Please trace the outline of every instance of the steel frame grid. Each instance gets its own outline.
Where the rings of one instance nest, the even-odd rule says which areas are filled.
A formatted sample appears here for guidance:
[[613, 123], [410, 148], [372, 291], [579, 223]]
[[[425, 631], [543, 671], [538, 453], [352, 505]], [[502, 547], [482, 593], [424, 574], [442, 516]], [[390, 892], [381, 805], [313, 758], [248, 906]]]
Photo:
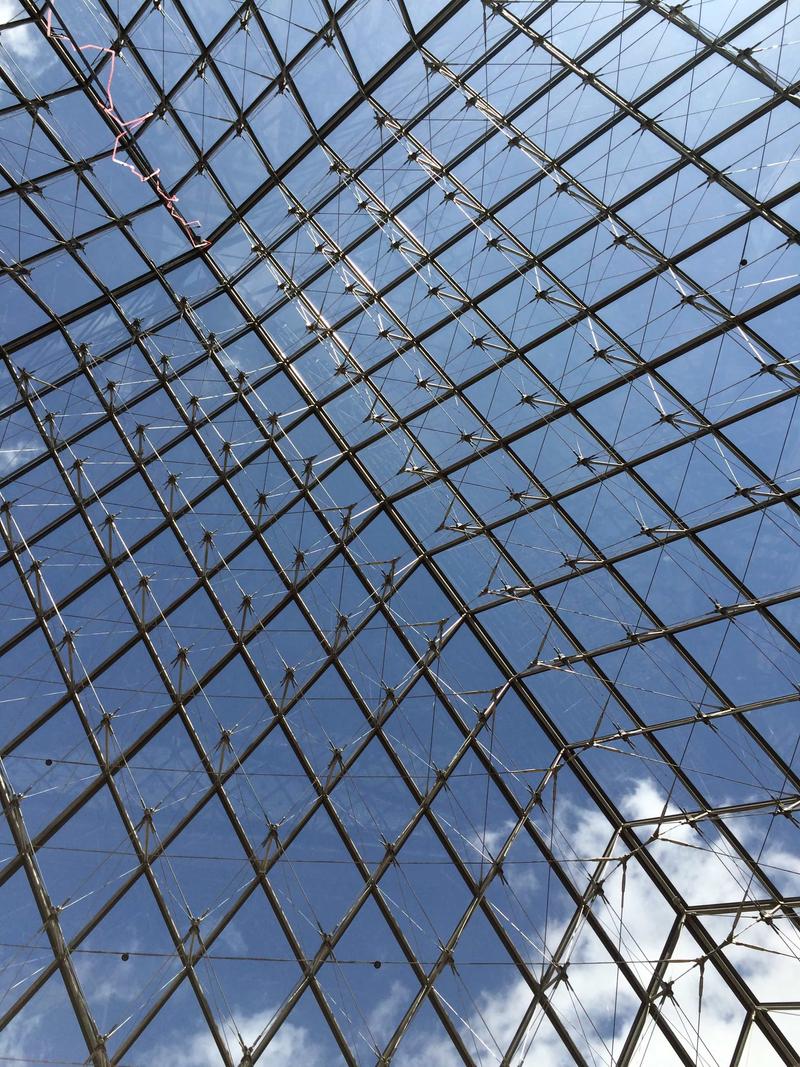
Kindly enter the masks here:
[[[390, 1063], [421, 1004], [430, 1003], [459, 1059], [476, 1063], [475, 1031], [436, 987], [448, 967], [457, 975], [458, 945], [472, 915], [480, 910], [529, 991], [529, 1004], [502, 1052], [502, 1063], [523, 1062], [536, 1013], [548, 1020], [571, 1062], [601, 1062], [556, 1005], [581, 925], [590, 927], [640, 1001], [612, 1062], [633, 1063], [645, 1027], [655, 1025], [679, 1063], [700, 1062], [663, 1006], [675, 996], [667, 974], [684, 931], [699, 945], [700, 982], [707, 961], [745, 1010], [731, 1063], [743, 1062], [752, 1028], [761, 1033], [780, 1062], [798, 1062], [791, 1039], [770, 1012], [799, 1008], [758, 998], [725, 952], [731, 938], [715, 939], [698, 916], [747, 910], [797, 929], [796, 897], [786, 896], [730, 824], [730, 816], [765, 811], [794, 822], [798, 775], [755, 722], [752, 712], [797, 701], [790, 677], [782, 695], [738, 703], [680, 636], [755, 615], [795, 653], [799, 641], [775, 609], [795, 601], [796, 589], [758, 595], [701, 535], [746, 516], [770, 517], [782, 504], [797, 521], [796, 490], [788, 489], [731, 437], [738, 424], [795, 399], [798, 377], [790, 357], [751, 324], [796, 296], [796, 285], [735, 313], [681, 265], [761, 219], [791, 248], [799, 234], [780, 210], [798, 190], [789, 184], [769, 200], [754, 197], [711, 162], [712, 152], [782, 105], [797, 106], [797, 83], [785, 83], [732, 42], [785, 5], [774, 1], [752, 10], [724, 35], [709, 34], [679, 6], [637, 3], [610, 30], [572, 58], [538, 28], [557, 3], [545, 2], [519, 19], [512, 4], [486, 3], [484, 19], [508, 29], [461, 73], [428, 45], [467, 4], [451, 3], [419, 29], [402, 2], [397, 3], [409, 40], [375, 76], [363, 80], [343, 28], [356, 0], [335, 11], [325, 2], [323, 23], [291, 61], [284, 61], [261, 8], [243, 3], [207, 45], [183, 4], [173, 4], [197, 57], [169, 91], [161, 87], [131, 35], [154, 8], [144, 3], [124, 25], [103, 0], [96, 7], [113, 30], [108, 46], [135, 61], [161, 103], [124, 143], [140, 174], [156, 175], [139, 142], [149, 125], [168, 114], [196, 161], [176, 189], [201, 172], [212, 182], [230, 214], [206, 239], [163, 264], [151, 260], [131, 230], [136, 217], [165, 209], [163, 197], [120, 217], [91, 176], [104, 154], [76, 161], [47, 117], [50, 101], [78, 91], [115, 133], [102, 98], [109, 56], [81, 65], [80, 44], [53, 8], [24, 3], [28, 25], [41, 32], [76, 84], [39, 100], [27, 97], [8, 70], [1, 76], [17, 102], [2, 114], [26, 113], [64, 159], [64, 167], [19, 181], [3, 166], [4, 195], [21, 200], [51, 235], [52, 247], [3, 268], [9, 277], [47, 316], [45, 323], [8, 340], [1, 354], [16, 396], [3, 411], [7, 421], [26, 413], [42, 444], [40, 455], [2, 478], [4, 557], [30, 607], [30, 620], [4, 641], [4, 655], [40, 633], [61, 676], [64, 694], [10, 737], [2, 749], [5, 762], [44, 726], [72, 706], [96, 760], [96, 776], [36, 834], [27, 834], [23, 800], [4, 768], [1, 797], [16, 853], [0, 874], [2, 884], [24, 871], [53, 957], [4, 1012], [11, 1024], [58, 969], [93, 1063], [122, 1062], [186, 977], [223, 1064], [255, 1062], [309, 988], [345, 1062], [363, 1062], [317, 977], [367, 900], [373, 900], [420, 986], [375, 1056]], [[174, 945], [180, 969], [111, 1051], [100, 1031], [72, 960], [82, 943], [143, 876]], [[263, 892], [300, 968], [301, 978], [252, 1046], [233, 1050], [196, 968], [255, 891]], [[137, 867], [72, 938], [66, 938], [36, 857], [100, 791], [109, 792], [135, 854]], [[188, 934], [180, 931], [153, 865], [211, 798], [219, 799], [251, 869], [251, 880], [214, 929], [199, 935], [201, 917], [188, 914]], [[365, 885], [358, 898], [308, 958], [269, 875], [317, 810], [324, 810]], [[379, 884], [420, 821], [431, 828], [472, 898], [432, 962], [423, 966]], [[574, 910], [540, 975], [525, 960], [489, 895], [519, 834], [528, 836], [574, 903]], [[685, 724], [715, 730], [730, 718], [779, 773], [784, 787], [769, 799], [715, 805], [658, 735]], [[770, 91], [762, 103], [693, 149], [642, 109], [713, 54]], [[669, 257], [623, 216], [627, 205], [688, 167], [741, 202], [744, 213]], [[285, 737], [316, 797], [285, 836], [269, 822], [265, 854], [250, 838], [226, 786], [273, 731]], [[167, 835], [158, 835], [150, 807], [136, 821], [118, 781], [133, 775], [130, 762], [175, 718], [182, 724], [208, 785], [204, 794]], [[331, 794], [374, 738], [413, 800], [416, 812], [374, 868], [366, 862]], [[708, 822], [751, 877], [742, 900], [692, 907], [648, 849], [664, 825]], [[606, 880], [632, 859], [674, 909], [675, 919], [647, 985], [638, 976], [614, 939], [595, 911]], [[725, 579], [737, 600], [667, 624], [621, 569], [625, 561], [685, 543]], [[746, 349], [776, 391], [713, 420], [667, 376], [670, 364], [712, 340], [731, 336]], [[506, 804], [514, 823], [500, 848], [488, 853], [476, 880], [434, 808], [469, 753]], [[675, 26], [696, 44], [692, 56], [632, 101], [617, 93], [586, 64], [650, 13]], [[566, 168], [571, 160], [627, 118], [669, 147], [676, 160], [616, 203], [607, 204]], [[600, 660], [663, 641], [713, 698], [670, 720], [647, 722]], [[588, 765], [591, 751], [641, 737], [692, 802], [653, 818], [627, 819]], [[586, 886], [578, 886], [533, 817], [550, 789], [553, 826], [560, 768], [568, 768], [612, 830]], [[665, 279], [711, 326], [669, 349], [646, 358], [602, 313], [637, 288]], [[738, 508], [688, 522], [639, 469], [679, 449], [709, 447], [722, 456]], [[335, 747], [324, 781], [294, 731], [290, 713], [330, 668], [340, 679], [368, 729], [348, 759]], [[230, 730], [221, 729], [216, 760], [193, 723], [190, 705], [234, 659], [244, 664], [271, 715], [257, 737], [237, 752]], [[388, 721], [423, 679], [464, 740], [422, 791], [387, 731]], [[612, 115], [557, 158], [545, 152], [514, 120], [571, 75], [614, 105]], [[398, 143], [421, 173], [421, 184], [393, 208], [362, 177], [370, 161], [352, 169], [327, 140], [357, 107], [371, 107], [382, 137], [376, 160]], [[126, 650], [145, 649], [170, 706], [123, 749], [95, 685]], [[483, 742], [507, 694], [519, 700], [552, 746], [552, 759], [526, 803], [521, 803]], [[641, 543], [609, 554], [570, 513], [569, 499], [623, 478], [665, 518], [658, 526], [640, 523]], [[631, 725], [615, 728], [570, 740], [538, 695], [534, 678], [584, 665]], [[644, 268], [633, 280], [588, 304], [549, 264], [600, 223]], [[585, 645], [559, 607], [561, 590], [597, 572], [606, 574], [638, 610], [639, 622], [616, 640]], [[644, 379], [652, 390], [668, 440], [628, 457], [583, 412], [598, 400]], [[587, 220], [545, 249], [533, 250], [502, 218], [502, 208], [548, 180], [587, 211]], [[522, 36], [549, 59], [552, 76], [505, 116], [471, 85], [495, 56]], [[109, 578], [132, 627], [130, 637], [90, 669], [81, 660], [79, 635], [64, 623], [69, 607]], [[249, 649], [290, 604], [297, 608], [322, 654], [302, 684], [286, 661], [282, 686], [269, 686]], [[482, 620], [503, 604], [531, 602], [574, 650], [516, 665]], [[602, 384], [572, 397], [537, 367], [536, 350], [585, 322], [597, 338], [593, 359], [611, 369]], [[539, 169], [495, 206], [484, 203], [458, 176], [457, 166], [498, 134]], [[177, 643], [170, 663], [152, 636], [202, 591], [230, 643], [199, 678], [190, 668], [190, 648]], [[252, 23], [268, 44], [279, 71], [262, 94], [240, 110], [214, 52], [230, 31], [248, 33]], [[400, 693], [383, 682], [378, 702], [365, 696], [342, 657], [377, 618], [412, 664]], [[581, 548], [548, 578], [532, 580], [502, 532], [545, 510], [559, 519]], [[100, 564], [91, 577], [54, 598], [33, 549], [74, 520], [83, 524]], [[319, 129], [295, 83], [295, 71], [317, 47], [337, 50], [357, 90]], [[571, 419], [596, 452], [573, 452], [584, 478], [553, 490], [515, 445]], [[500, 674], [473, 726], [464, 716], [465, 692], [441, 681], [438, 666], [462, 632], [470, 633]], [[283, 596], [256, 620], [253, 596], [243, 593], [238, 622], [211, 582], [254, 544], [281, 580]], [[289, 93], [311, 131], [307, 142], [276, 169], [262, 150], [248, 117], [272, 93]], [[211, 71], [237, 118], [205, 152], [192, 137], [175, 100], [189, 79]], [[439, 159], [415, 132], [438, 102], [460, 95], [485, 121], [485, 132], [450, 162]], [[489, 299], [520, 277], [561, 321], [520, 346], [485, 309]], [[475, 400], [475, 387], [511, 366], [522, 367], [543, 393], [518, 395], [537, 417], [500, 433]], [[72, 170], [109, 221], [66, 239], [39, 204], [45, 184]], [[102, 295], [57, 315], [28, 280], [54, 249], [64, 251]], [[321, 574], [340, 564], [361, 585], [368, 610], [355, 622], [340, 610], [334, 630], [326, 633], [304, 596]], [[174, 537], [192, 577], [191, 585], [164, 607], [154, 600], [136, 555], [167, 531]], [[512, 510], [489, 520], [462, 489], [466, 473], [500, 453], [511, 459], [525, 486], [507, 491]], [[374, 95], [414, 55], [422, 58], [439, 95], [411, 119], [397, 120]], [[147, 272], [111, 290], [81, 256], [86, 242], [111, 229], [121, 234], [147, 265]], [[446, 252], [474, 232], [506, 260], [506, 275], [471, 295], [445, 266]], [[26, 534], [12, 494], [41, 466], [59, 477], [69, 506], [59, 517]], [[391, 603], [420, 572], [443, 593], [452, 613], [416, 643]], [[194, 551], [180, 522], [221, 489], [248, 532], [224, 555], [208, 528]], [[225, 141], [246, 135], [270, 178], [239, 205], [213, 165]], [[407, 207], [436, 186], [465, 219], [461, 229], [431, 249], [403, 221]], [[104, 500], [128, 481], [143, 479], [159, 523], [128, 545]], [[473, 420], [461, 458], [443, 463], [416, 428], [451, 399]], [[301, 546], [291, 567], [277, 554], [271, 535], [297, 506], [317, 519], [329, 548], [311, 567]], [[414, 556], [401, 572], [388, 560], [377, 584], [356, 549], [377, 514], [389, 519]], [[472, 603], [460, 592], [438, 557], [481, 540], [494, 562], [490, 580]], [[189, 499], [172, 473], [163, 493], [152, 476], [169, 451], [190, 440], [198, 449], [212, 480]], [[109, 427], [126, 456], [126, 469], [98, 488], [74, 448]], [[269, 493], [244, 501], [234, 478], [265, 456], [277, 461], [292, 492], [269, 515]], [[301, 161], [321, 149], [339, 183], [314, 207], [305, 207], [286, 181]], [[460, 380], [427, 343], [453, 322], [489, 360]], [[327, 200], [353, 189], [370, 224], [343, 247], [319, 220]], [[378, 383], [412, 351], [433, 371], [412, 384], [424, 400], [401, 413]], [[97, 407], [94, 422], [65, 434], [47, 398], [86, 382]], [[100, 355], [72, 336], [69, 327], [111, 308], [130, 336]], [[381, 235], [406, 266], [387, 284], [372, 281], [352, 256], [372, 235]], [[284, 198], [291, 226], [270, 246], [252, 229], [246, 214], [274, 189]], [[404, 441], [403, 483], [388, 492], [362, 457], [391, 435]], [[442, 317], [416, 330], [392, 306], [392, 292], [419, 279]], [[373, 312], [389, 353], [365, 367], [343, 337], [349, 323]], [[160, 284], [176, 310], [150, 326], [125, 314], [123, 299], [152, 282]], [[165, 397], [178, 420], [177, 433], [155, 446], [144, 424], [127, 418], [153, 396]], [[276, 253], [293, 235], [308, 237], [326, 264], [298, 284]], [[419, 535], [400, 507], [433, 486], [445, 502], [436, 537]], [[353, 443], [330, 412], [334, 401], [361, 389], [369, 401], [365, 423], [377, 427]], [[104, 368], [127, 350], [137, 352], [150, 377], [146, 389], [124, 399]], [[265, 325], [285, 305], [299, 310], [311, 338], [294, 352], [283, 353]], [[201, 431], [213, 431], [228, 410], [244, 413], [259, 441], [246, 456], [217, 432], [218, 455]], [[283, 294], [274, 305], [254, 312], [236, 286], [265, 263]], [[178, 326], [193, 336], [197, 354], [178, 369], [149, 348], [150, 339]], [[275, 362], [260, 374], [234, 373], [225, 349], [253, 335]], [[169, 274], [201, 258], [217, 287], [193, 302], [171, 287]], [[251, 243], [253, 260], [230, 276], [215, 259], [215, 246], [237, 225]], [[290, 421], [266, 412], [261, 392], [286, 375], [304, 404]], [[224, 292], [244, 324], [221, 340], [202, 323], [202, 308]], [[314, 299], [316, 281], [337, 274], [354, 307], [331, 322]], [[34, 347], [57, 334], [75, 364], [52, 381], [42, 378]], [[306, 424], [323, 427], [336, 449], [322, 471], [293, 444]], [[325, 482], [340, 467], [356, 473], [371, 505], [364, 511], [329, 494]], [[302, 376], [302, 358], [322, 345], [331, 357], [333, 387], [320, 397]], [[185, 387], [190, 371], [211, 365], [226, 388], [213, 411]], [[653, 838], [643, 841], [636, 829], [656, 822]], [[140, 576], [131, 588], [129, 562]]]

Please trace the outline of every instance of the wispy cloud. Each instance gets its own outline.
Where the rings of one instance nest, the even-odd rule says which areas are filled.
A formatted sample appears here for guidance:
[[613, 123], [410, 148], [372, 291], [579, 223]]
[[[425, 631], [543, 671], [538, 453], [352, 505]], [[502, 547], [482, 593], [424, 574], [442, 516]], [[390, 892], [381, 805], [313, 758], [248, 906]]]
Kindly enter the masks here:
[[[0, 448], [0, 475], [6, 474], [16, 468], [34, 453], [41, 450], [32, 440], [20, 440], [16, 445]], [[4, 1], [0, 0], [0, 4]]]

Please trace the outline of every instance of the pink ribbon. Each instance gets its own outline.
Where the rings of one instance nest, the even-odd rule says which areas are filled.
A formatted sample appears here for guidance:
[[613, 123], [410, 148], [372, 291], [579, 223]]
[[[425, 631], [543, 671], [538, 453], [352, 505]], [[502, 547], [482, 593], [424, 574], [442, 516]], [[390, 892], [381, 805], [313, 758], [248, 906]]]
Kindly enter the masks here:
[[108, 103], [102, 106], [103, 111], [117, 127], [119, 131], [115, 137], [110, 159], [115, 163], [127, 169], [141, 182], [149, 183], [170, 214], [179, 224], [195, 248], [204, 248], [210, 246], [210, 241], [200, 238], [193, 232], [193, 228], [200, 226], [199, 220], [186, 220], [175, 207], [179, 199], [177, 195], [170, 195], [164, 188], [159, 179], [160, 167], [146, 175], [136, 166], [129, 161], [118, 158], [118, 153], [123, 139], [127, 136], [133, 138], [134, 132], [144, 121], [153, 116], [152, 111], [130, 120], [124, 121], [116, 110], [111, 90], [115, 69], [117, 54], [112, 48], [90, 43], [79, 46], [74, 45], [65, 35], [54, 33], [52, 27], [52, 5], [48, 4], [45, 22], [47, 38], [54, 37], [80, 52], [88, 50], [101, 52], [110, 56], [109, 72], [105, 87]]

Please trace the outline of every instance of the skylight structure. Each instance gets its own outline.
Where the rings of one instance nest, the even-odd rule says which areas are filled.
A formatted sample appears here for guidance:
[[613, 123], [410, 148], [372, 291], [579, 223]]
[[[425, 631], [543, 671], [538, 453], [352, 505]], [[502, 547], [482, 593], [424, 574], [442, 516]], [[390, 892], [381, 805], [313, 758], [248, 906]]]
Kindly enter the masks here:
[[0, 551], [2, 602], [0, 730], [0, 1062], [131, 1067], [336, 1067], [773, 1065], [800, 1063], [800, 500], [800, 313], [800, 6], [793, 0], [449, 0], [54, 0], [0, 0]]

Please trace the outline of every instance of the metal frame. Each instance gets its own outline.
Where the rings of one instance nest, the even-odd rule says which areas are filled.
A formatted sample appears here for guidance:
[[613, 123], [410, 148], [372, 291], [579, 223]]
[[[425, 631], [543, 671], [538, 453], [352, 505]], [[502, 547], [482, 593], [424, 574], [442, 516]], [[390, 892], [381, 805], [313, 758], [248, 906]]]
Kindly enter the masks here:
[[[103, 93], [113, 68], [108, 52], [87, 62], [74, 28], [59, 21], [58, 6], [21, 0], [26, 16], [13, 24], [39, 34], [74, 83], [32, 100], [11, 65], [0, 73], [11, 103], [0, 119], [25, 115], [63, 163], [22, 178], [0, 163], [0, 204], [14, 197], [33, 214], [50, 244], [1, 270], [45, 316], [41, 324], [4, 339], [0, 356], [13, 392], [1, 418], [26, 418], [37, 436], [37, 455], [0, 477], [2, 556], [28, 612], [0, 646], [11, 658], [36, 634], [44, 640], [64, 691], [7, 737], [0, 754], [0, 797], [15, 853], [0, 869], [0, 888], [22, 871], [34, 898], [52, 956], [1, 1011], [0, 1027], [12, 1024], [58, 971], [92, 1062], [123, 1065], [174, 994], [188, 982], [223, 1065], [249, 1067], [265, 1052], [308, 989], [345, 1063], [365, 1063], [319, 977], [368, 900], [375, 906], [419, 986], [375, 1055], [376, 1064], [391, 1063], [421, 1006], [429, 1004], [460, 1061], [483, 1063], [437, 982], [458, 964], [461, 938], [473, 915], [481, 915], [531, 999], [497, 1062], [525, 1063], [533, 1028], [544, 1018], [575, 1064], [596, 1062], [561, 1012], [559, 997], [580, 930], [590, 930], [639, 1002], [613, 1063], [637, 1063], [646, 1031], [656, 1028], [679, 1063], [700, 1063], [664, 1007], [674, 997], [669, 976], [683, 934], [699, 945], [700, 989], [706, 964], [740, 1005], [745, 1018], [731, 1063], [740, 1062], [755, 1031], [787, 1065], [800, 1057], [775, 1013], [800, 1011], [800, 1004], [760, 1000], [705, 919], [748, 914], [798, 934], [797, 895], [786, 894], [732, 820], [745, 815], [782, 817], [795, 827], [800, 775], [755, 716], [774, 707], [796, 717], [797, 681], [753, 701], [740, 702], [685, 636], [755, 620], [783, 647], [800, 656], [800, 639], [779, 609], [798, 599], [795, 586], [763, 595], [704, 536], [748, 518], [800, 517], [797, 488], [759, 463], [736, 439], [745, 421], [797, 402], [800, 380], [793, 357], [767, 336], [764, 317], [798, 298], [796, 281], [736, 309], [694, 276], [697, 257], [760, 224], [791, 251], [800, 241], [788, 208], [800, 184], [761, 199], [713, 163], [716, 150], [780, 109], [800, 106], [799, 91], [735, 42], [786, 5], [776, 0], [756, 6], [722, 35], [710, 33], [683, 6], [643, 0], [574, 56], [556, 44], [547, 22], [571, 6], [554, 0], [520, 6], [485, 0], [483, 49], [467, 62], [439, 54], [436, 41], [467, 4], [451, 0], [421, 28], [396, 0], [408, 37], [379, 72], [364, 80], [348, 43], [347, 20], [361, 17], [361, 0], [319, 4], [323, 21], [291, 59], [284, 57], [262, 8], [245, 0], [207, 44], [183, 0], [169, 0], [193, 52], [184, 74], [165, 90], [134, 36], [166, 3], [143, 3], [123, 25], [108, 0], [96, 3], [114, 54], [128, 58], [159, 105], [121, 144], [154, 192], [158, 171], [141, 146], [149, 128], [168, 116], [194, 161], [171, 194], [202, 174], [225, 204], [226, 217], [200, 240], [165, 213], [189, 247], [159, 263], [138, 240], [133, 224], [166, 211], [158, 195], [121, 217], [94, 171], [105, 153], [75, 159], [50, 113], [55, 102], [79, 97], [115, 135]], [[172, 942], [177, 970], [114, 1042], [101, 1032], [73, 961], [88, 937], [142, 880], [148, 887]], [[295, 985], [253, 1044], [232, 1051], [198, 968], [253, 894], [262, 894], [299, 967]], [[137, 864], [72, 937], [67, 937], [46, 886], [39, 853], [100, 792], [112, 798]], [[310, 957], [270, 875], [317, 812], [324, 811], [363, 884], [349, 908]], [[155, 866], [212, 799], [220, 805], [247, 862], [247, 879], [209, 928], [194, 914], [177, 924]], [[432, 960], [422, 961], [380, 885], [418, 825], [431, 830], [470, 898]], [[30, 834], [9, 766], [38, 731], [71, 709], [96, 762], [87, 784]], [[540, 854], [573, 908], [546, 965], [528, 962], [491, 897], [521, 836]], [[764, 95], [733, 122], [693, 147], [649, 110], [650, 104], [713, 56], [752, 81]], [[715, 732], [729, 721], [784, 783], [771, 797], [718, 804], [673, 751], [668, 731]], [[381, 747], [415, 812], [377, 863], [367, 862], [335, 800], [371, 741]], [[314, 799], [287, 830], [268, 822], [265, 842], [254, 840], [228, 787], [271, 734], [282, 737], [307, 778]], [[136, 757], [172, 723], [180, 723], [204, 780], [201, 792], [169, 832], [157, 832], [157, 811], [132, 812], [127, 791]], [[674, 177], [693, 173], [735, 201], [738, 213], [670, 255], [629, 220], [628, 209]], [[644, 983], [618, 941], [600, 915], [604, 882], [635, 864], [675, 915], [659, 959]], [[655, 853], [660, 833], [687, 824], [749, 873], [744, 899], [700, 904], [687, 900]], [[667, 622], [627, 575], [626, 564], [673, 551], [691, 551], [736, 597]], [[511, 824], [475, 875], [436, 808], [468, 758], [510, 813]], [[711, 341], [738, 346], [771, 389], [716, 418], [677, 384], [670, 368]], [[671, 160], [627, 194], [606, 201], [580, 176], [581, 153], [626, 121], [669, 150]], [[691, 43], [691, 55], [630, 100], [592, 68], [596, 56], [647, 24], [673, 27]], [[653, 820], [626, 817], [593, 767], [592, 754], [623, 744], [666, 768], [685, 803]], [[651, 722], [613, 676], [614, 657], [654, 645], [700, 683], [705, 699]], [[335, 673], [365, 724], [351, 752], [334, 751], [324, 778], [310, 759], [292, 715], [327, 671]], [[459, 748], [422, 789], [388, 728], [404, 700], [424, 683], [460, 736]], [[193, 719], [192, 702], [234, 661], [246, 671], [266, 710], [258, 732], [239, 746], [226, 728], [211, 750]], [[569, 775], [609, 823], [609, 842], [577, 878], [538, 821], [547, 797], [555, 827], [557, 783]], [[97, 692], [123, 655], [141, 650], [169, 702], [130, 743], [122, 743]], [[490, 742], [505, 699], [518, 701], [549, 746], [545, 769], [525, 804], [493, 760]], [[525, 115], [571, 79], [604, 101], [610, 117], [554, 155], [525, 130]], [[622, 300], [659, 287], [706, 324], [649, 353], [613, 324]], [[688, 515], [650, 480], [654, 462], [694, 454], [724, 470], [733, 503], [709, 499], [709, 515]], [[560, 602], [578, 583], [603, 577], [636, 609], [637, 621], [612, 640], [585, 641]], [[620, 545], [603, 545], [576, 517], [571, 505], [591, 491], [632, 496], [665, 518]], [[99, 663], [84, 665], [79, 635], [63, 621], [84, 596], [110, 581], [130, 630]], [[603, 701], [594, 733], [572, 737], [536, 688], [538, 677], [575, 672], [625, 716], [610, 729]], [[319, 657], [301, 682], [289, 662], [277, 688], [264, 677], [253, 649], [291, 605], [318, 645]], [[591, 235], [630, 255], [630, 276], [595, 298], [559, 274], [556, 256]], [[549, 76], [505, 114], [490, 101], [488, 66], [523, 39], [549, 64]], [[242, 108], [218, 61], [222, 43], [257, 28], [278, 73]], [[305, 62], [325, 47], [337, 51], [355, 90], [329, 119], [317, 126], [296, 80]], [[601, 431], [593, 416], [603, 398], [650, 389], [659, 443], [632, 448]], [[379, 678], [380, 700], [372, 698], [346, 661], [373, 624], [380, 625], [411, 664], [399, 689]], [[505, 221], [507, 208], [533, 192], [571, 203], [583, 217], [545, 248]], [[165, 659], [162, 641], [181, 611], [200, 594], [225, 644], [198, 675], [184, 644]], [[308, 126], [308, 139], [274, 166], [250, 125], [259, 106], [285, 93]], [[197, 143], [181, 112], [179, 93], [209, 73], [236, 119], [208, 148]], [[246, 590], [234, 616], [215, 583], [254, 547], [280, 582], [280, 594], [260, 615]], [[542, 577], [531, 575], [510, 534], [545, 515], [554, 518], [578, 549]], [[94, 570], [62, 592], [51, 592], [41, 548], [74, 521], [94, 552]], [[554, 651], [519, 665], [491, 629], [497, 610], [511, 604], [537, 611]], [[34, 274], [54, 253], [66, 255], [101, 295], [58, 313], [37, 293]], [[438, 668], [467, 634], [502, 680], [476, 701], [443, 681]], [[566, 336], [581, 340], [604, 378], [573, 391], [541, 370], [537, 353]], [[494, 202], [462, 176], [462, 162], [502, 147], [533, 172]], [[67, 236], [48, 213], [43, 189], [68, 174], [107, 221]], [[147, 264], [145, 273], [110, 287], [83, 256], [88, 243], [113, 231]], [[480, 121], [480, 133], [448, 160], [425, 140], [429, 116], [458, 101]], [[217, 156], [235, 137], [246, 137], [269, 178], [239, 204], [229, 192]], [[488, 310], [492, 298], [517, 285], [554, 320], [521, 343]], [[358, 585], [363, 607], [354, 619], [339, 605], [335, 629], [325, 630], [310, 598], [318, 578], [338, 567]], [[498, 430], [477, 392], [509, 369], [535, 383], [511, 429]], [[413, 57], [423, 60], [431, 89], [426, 103], [402, 119], [381, 104], [382, 87]], [[167, 534], [190, 576], [181, 592], [160, 603], [138, 559]], [[554, 486], [524, 454], [536, 434], [581, 435], [570, 474]], [[243, 531], [224, 552], [210, 529], [194, 546], [183, 523], [218, 493]], [[17, 493], [45, 469], [56, 477], [65, 507], [31, 527], [21, 520]], [[140, 538], [125, 538], [106, 500], [135, 483], [146, 490], [154, 522]], [[315, 518], [326, 542], [311, 562], [301, 544], [289, 565], [275, 545], [283, 520], [298, 510]], [[443, 623], [404, 622], [395, 604], [420, 576], [439, 592], [449, 611]], [[349, 160], [332, 147], [335, 132], [358, 111], [372, 115], [381, 143], [363, 159]], [[464, 484], [491, 472], [498, 456], [516, 473], [501, 513], [485, 514]], [[377, 517], [390, 522], [411, 560], [367, 567], [359, 548]], [[394, 207], [370, 182], [369, 171], [401, 149], [417, 183]], [[466, 598], [448, 572], [448, 557], [477, 547], [493, 565], [487, 586]], [[457, 228], [431, 242], [404, 220], [433, 195], [461, 214]], [[448, 254], [469, 239], [496, 257], [496, 277], [463, 285]], [[176, 469], [160, 484], [163, 457], [186, 443], [196, 449], [208, 478], [197, 492], [185, 492]], [[324, 159], [336, 183], [307, 205], [292, 188], [294, 169], [310, 158]], [[461, 451], [444, 459], [426, 440], [426, 420], [454, 409], [473, 429], [451, 431]], [[265, 492], [246, 500], [238, 475], [274, 461], [287, 488], [275, 508]], [[96, 477], [80, 451], [97, 432], [111, 432], [123, 469]], [[278, 238], [265, 242], [248, 216], [270, 193], [281, 197], [287, 218]], [[125, 312], [125, 301], [150, 285], [161, 287], [171, 311], [146, 324]], [[325, 221], [325, 208], [345, 194], [364, 226], [341, 244]], [[308, 339], [285, 352], [271, 334], [270, 320], [287, 308], [298, 312]], [[270, 359], [265, 370], [236, 372], [224, 349], [254, 337]], [[483, 362], [462, 375], [435, 348], [450, 328]], [[51, 405], [84, 386], [95, 407], [72, 432]], [[86, 344], [83, 325], [98, 311], [114, 317], [124, 331], [121, 342]], [[224, 295], [241, 323], [221, 339], [203, 325], [204, 310]], [[386, 486], [370, 466], [371, 451], [388, 440], [407, 457]], [[266, 269], [281, 295], [257, 309], [242, 295], [248, 275]], [[359, 513], [327, 488], [344, 470], [357, 478], [370, 505]], [[213, 286], [194, 301], [172, 282], [192, 262], [202, 262]], [[358, 265], [369, 241], [379, 242], [398, 269], [387, 282]], [[124, 352], [133, 352], [147, 377], [124, 395], [110, 374]], [[241, 268], [227, 272], [216, 249], [237, 228], [252, 250]], [[164, 404], [174, 422], [158, 444], [138, 415], [152, 399]], [[268, 412], [263, 398], [280, 380], [290, 383], [303, 405], [291, 413]], [[322, 428], [336, 449], [322, 464], [297, 449], [308, 427]], [[157, 336], [185, 330], [194, 352], [178, 365], [158, 352]], [[433, 492], [441, 516], [439, 527], [422, 534], [406, 511]], [[305, 242], [320, 264], [299, 279], [282, 258], [292, 242]], [[184, 377], [212, 367], [225, 392], [209, 399], [189, 393]], [[419, 329], [399, 309], [404, 285], [437, 312]], [[342, 429], [334, 405], [354, 396], [366, 411], [361, 432]], [[318, 388], [304, 377], [304, 358], [321, 350], [330, 358], [330, 378]], [[74, 361], [51, 377], [36, 358], [51, 340]], [[245, 419], [252, 442], [229, 441], [218, 430], [229, 413]], [[366, 361], [347, 337], [368, 325], [378, 342]], [[329, 316], [317, 288], [336, 283], [346, 307]], [[383, 384], [397, 366], [412, 384], [399, 402]]]

